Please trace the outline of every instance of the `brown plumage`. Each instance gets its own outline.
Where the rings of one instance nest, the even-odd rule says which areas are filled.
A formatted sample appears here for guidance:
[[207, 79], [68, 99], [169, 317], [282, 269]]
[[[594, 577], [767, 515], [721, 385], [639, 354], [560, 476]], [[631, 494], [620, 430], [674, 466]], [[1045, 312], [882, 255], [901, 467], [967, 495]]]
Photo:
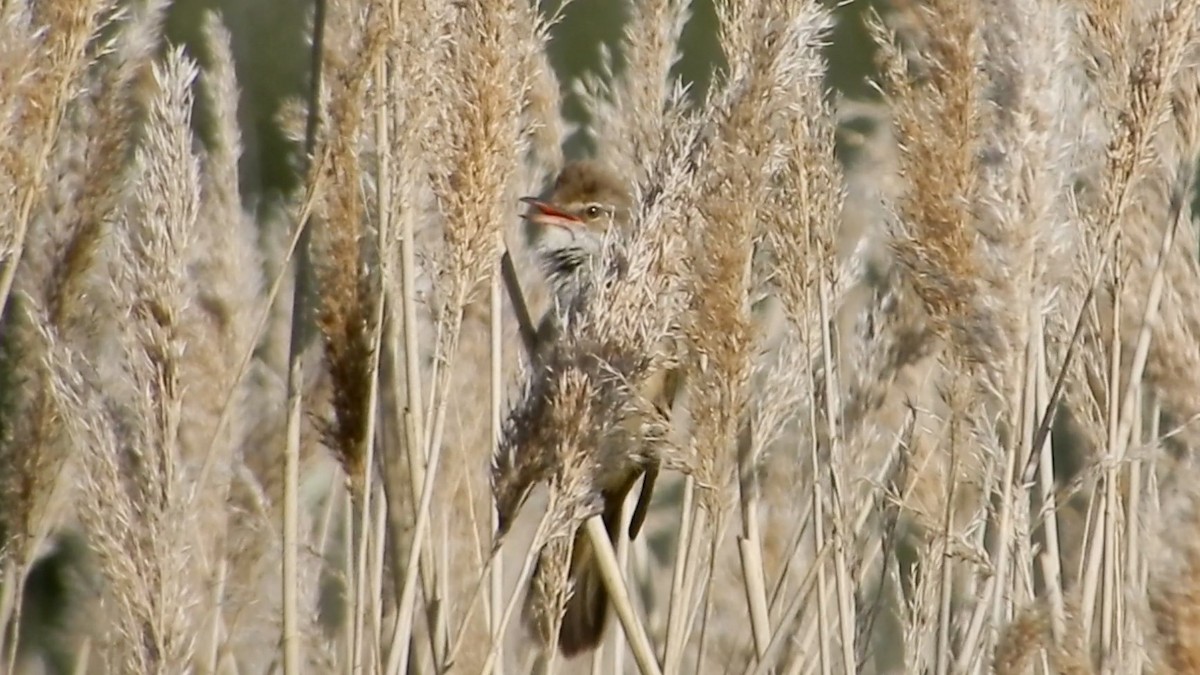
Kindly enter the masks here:
[[[521, 199], [530, 207], [525, 214], [527, 243], [535, 250], [546, 275], [554, 289], [556, 305], [548, 310], [539, 324], [537, 342], [541, 348], [559, 338], [559, 309], [577, 301], [593, 262], [602, 252], [605, 235], [613, 228], [624, 228], [629, 226], [632, 202], [625, 184], [602, 165], [593, 161], [580, 161], [566, 165], [545, 197]], [[609, 600], [586, 529], [581, 527], [575, 532], [567, 580], [572, 591], [566, 605], [558, 638], [558, 647], [563, 656], [570, 657], [595, 649], [602, 639], [607, 619]], [[645, 473], [645, 481], [628, 529], [631, 540], [636, 538], [644, 522], [658, 470], [657, 465], [646, 466], [631, 461], [624, 466], [604, 467], [598, 481], [603, 508], [602, 518], [611, 541], [616, 542], [624, 502], [639, 478]], [[538, 589], [543, 567], [541, 555], [522, 611], [526, 623], [534, 634], [544, 634], [545, 598], [533, 589]], [[641, 393], [658, 406], [669, 406], [677, 385], [673, 377], [665, 372], [641, 386]], [[634, 420], [625, 438], [637, 438], [637, 424]]]
[[[630, 221], [631, 199], [623, 183], [603, 165], [594, 161], [584, 160], [568, 164], [560, 173], [547, 195], [543, 197], [526, 197], [522, 199], [530, 208], [523, 216], [527, 224], [525, 231], [527, 243], [535, 250], [544, 272], [554, 289], [557, 302], [564, 307], [577, 297], [587, 272], [586, 266], [600, 255], [606, 233], [612, 228], [625, 229]], [[549, 311], [546, 318], [552, 317], [557, 312]]]

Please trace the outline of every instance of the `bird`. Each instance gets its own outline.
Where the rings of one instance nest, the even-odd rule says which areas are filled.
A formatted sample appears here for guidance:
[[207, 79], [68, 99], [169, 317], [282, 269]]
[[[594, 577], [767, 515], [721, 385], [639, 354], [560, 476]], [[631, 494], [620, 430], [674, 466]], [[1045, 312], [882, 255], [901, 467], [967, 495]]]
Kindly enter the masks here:
[[[612, 230], [628, 230], [631, 218], [632, 199], [626, 186], [609, 167], [595, 160], [576, 160], [563, 167], [546, 195], [541, 197], [527, 196], [519, 200], [530, 207], [522, 216], [526, 223], [525, 231], [526, 243], [534, 252], [554, 292], [556, 304], [563, 308], [570, 306], [583, 290], [590, 265], [601, 256], [605, 237]], [[547, 312], [539, 328], [548, 328], [557, 312]]]
[[[560, 337], [560, 310], [581, 301], [596, 261], [603, 255], [605, 238], [610, 232], [626, 230], [631, 225], [633, 202], [628, 186], [607, 166], [595, 160], [576, 160], [564, 166], [544, 196], [520, 198], [529, 208], [524, 214], [526, 244], [533, 250], [554, 293], [554, 304], [544, 315], [535, 332], [539, 350]], [[602, 639], [609, 611], [609, 594], [603, 582], [596, 555], [582, 523], [574, 534], [568, 577], [572, 591], [566, 604], [558, 637], [558, 650], [567, 659], [595, 649]], [[659, 469], [657, 464], [642, 465], [631, 461], [628, 465], [606, 470], [600, 484], [603, 521], [610, 540], [616, 545], [625, 500], [639, 479], [646, 476], [627, 531], [632, 542], [643, 526]], [[661, 411], [673, 400], [679, 377], [670, 372], [654, 374], [639, 390]], [[535, 632], [541, 597], [531, 590], [527, 592], [522, 613], [529, 628]], [[529, 586], [533, 589], [541, 569], [540, 561]]]

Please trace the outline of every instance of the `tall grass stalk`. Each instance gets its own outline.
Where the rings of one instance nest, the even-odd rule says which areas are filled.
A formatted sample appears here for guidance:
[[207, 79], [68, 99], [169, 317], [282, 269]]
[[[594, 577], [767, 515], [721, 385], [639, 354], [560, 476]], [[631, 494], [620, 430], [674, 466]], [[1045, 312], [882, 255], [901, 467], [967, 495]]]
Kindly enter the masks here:
[[[298, 600], [299, 496], [300, 431], [303, 400], [302, 387], [304, 356], [311, 331], [312, 275], [310, 256], [311, 226], [307, 217], [297, 223], [295, 278], [293, 289], [291, 334], [288, 345], [286, 441], [283, 472], [283, 495], [282, 617], [283, 673], [293, 675], [301, 671], [299, 613]], [[325, 24], [325, 0], [318, 0], [314, 6], [312, 50], [309, 77], [308, 114], [305, 131], [305, 155], [308, 162], [313, 162], [317, 147], [317, 136], [320, 120], [319, 108]]]

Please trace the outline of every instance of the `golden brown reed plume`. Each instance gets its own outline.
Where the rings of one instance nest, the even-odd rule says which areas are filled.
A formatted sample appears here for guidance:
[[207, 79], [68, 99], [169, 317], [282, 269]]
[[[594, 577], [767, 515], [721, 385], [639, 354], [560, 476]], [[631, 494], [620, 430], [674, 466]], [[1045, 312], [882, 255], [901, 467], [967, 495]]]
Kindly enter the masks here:
[[[1093, 124], [1101, 130], [1090, 141], [1093, 157], [1075, 214], [1088, 242], [1088, 267], [1079, 270], [1070, 291], [1085, 298], [1093, 291], [1103, 312], [1110, 311], [1109, 281], [1129, 296], [1124, 298], [1132, 327], [1141, 324], [1150, 280], [1161, 266], [1167, 274], [1168, 299], [1176, 282], [1194, 286], [1194, 271], [1176, 276], [1190, 265], [1171, 251], [1175, 233], [1186, 236], [1188, 228], [1179, 228], [1179, 217], [1187, 218], [1196, 144], [1196, 80], [1194, 46], [1200, 2], [1167, 2], [1153, 8], [1098, 1], [1084, 4], [1081, 49], [1088, 68], [1090, 100], [1094, 103]], [[1160, 373], [1161, 360], [1183, 359], [1191, 352], [1176, 331], [1175, 313], [1163, 311], [1163, 323], [1151, 322], [1154, 338], [1148, 369]], [[1130, 278], [1100, 278], [1106, 264], [1128, 259], [1156, 259], [1154, 264], [1131, 270]], [[1170, 399], [1192, 387], [1172, 384], [1162, 388], [1169, 409], [1180, 403]], [[1102, 354], [1100, 363], [1083, 365], [1103, 372], [1108, 368]], [[1087, 331], [1099, 333], [1088, 321]], [[1167, 370], [1186, 366], [1178, 362]], [[1186, 406], [1190, 416], [1194, 401]]]
[[597, 154], [617, 172], [637, 184], [644, 182], [660, 157], [673, 122], [671, 113], [662, 114], [677, 105], [682, 94], [671, 75], [671, 70], [681, 57], [678, 44], [684, 26], [692, 11], [690, 0], [647, 0], [627, 4], [629, 19], [624, 26], [620, 52], [628, 65], [622, 74], [615, 71], [612, 52], [604, 50], [600, 73], [585, 73], [580, 80], [582, 98], [590, 112], [591, 122], [586, 130], [597, 142]]
[[[224, 276], [209, 267], [252, 254], [208, 245], [245, 224], [237, 202], [236, 151], [220, 131], [217, 151], [198, 159], [190, 154], [191, 63], [172, 52], [161, 69], [151, 69], [166, 3], [153, 2], [109, 16], [97, 26], [76, 15], [73, 30], [104, 29], [108, 34], [90, 45], [74, 98], [62, 101], [63, 110], [41, 112], [63, 116], [44, 171], [48, 177], [44, 199], [35, 211], [14, 291], [20, 300], [4, 318], [0, 334], [21, 340], [21, 369], [39, 382], [21, 408], [15, 443], [0, 442], [0, 466], [21, 455], [23, 466], [0, 469], [7, 485], [0, 487], [3, 518], [14, 525], [7, 534], [29, 537], [0, 545], [22, 565], [26, 546], [65, 524], [67, 538], [78, 525], [90, 526], [88, 567], [98, 560], [120, 594], [156, 583], [154, 576], [130, 571], [155, 565], [183, 568], [177, 553], [114, 541], [122, 525], [96, 522], [95, 501], [148, 500], [137, 515], [152, 522], [181, 502], [180, 485], [169, 480], [171, 463], [198, 458], [212, 440], [210, 410], [232, 386], [226, 370], [205, 359], [230, 355], [229, 345], [207, 340], [200, 327], [211, 318], [235, 332], [245, 307], [223, 293], [259, 272], [256, 266], [231, 264], [238, 273]], [[53, 658], [74, 659], [56, 651], [87, 634], [55, 633], [44, 642], [43, 609], [20, 606], [22, 629], [4, 635], [22, 648], [38, 643]], [[204, 555], [219, 556], [207, 543], [221, 538], [214, 523], [228, 515], [220, 498], [203, 507]], [[81, 368], [86, 374], [67, 384], [103, 390], [87, 392], [85, 403], [65, 394], [62, 371]], [[101, 475], [107, 462], [134, 465], [122, 486]], [[121, 447], [89, 444], [90, 434], [104, 436], [112, 425], [120, 429]], [[66, 2], [39, 17], [69, 18], [84, 5]], [[66, 615], [88, 609], [94, 597], [60, 602]], [[128, 601], [113, 607], [114, 630], [124, 629]], [[226, 284], [200, 294], [192, 284], [212, 281], [217, 276]], [[232, 194], [231, 212], [216, 206], [221, 191]], [[112, 556], [147, 553], [142, 560], [113, 562]], [[15, 28], [8, 10], [20, 11], [8, 4], [2, 31]], [[247, 285], [238, 301], [257, 293], [257, 286]], [[0, 608], [0, 625], [8, 618], [12, 605]], [[221, 121], [225, 133], [235, 123], [231, 115]], [[236, 97], [224, 91], [226, 104], [235, 105]], [[229, 458], [228, 445], [212, 454]], [[60, 474], [75, 480], [58, 486]], [[104, 658], [121, 658], [106, 647]], [[87, 408], [97, 400], [104, 411]], [[59, 37], [70, 38], [55, 22]]]
[[196, 539], [202, 515], [189, 507], [187, 475], [180, 433], [187, 371], [182, 368], [187, 336], [183, 327], [195, 301], [195, 287], [186, 269], [197, 239], [195, 228], [201, 203], [201, 163], [193, 153], [191, 124], [192, 86], [198, 70], [179, 50], [174, 50], [153, 69], [153, 91], [145, 133], [123, 182], [125, 191], [112, 238], [111, 304], [117, 315], [127, 319], [115, 332], [111, 363], [98, 363], [77, 346], [60, 342], [49, 325], [43, 333], [51, 348], [51, 397], [63, 416], [66, 434], [80, 453], [80, 518], [87, 529], [105, 580], [103, 595], [112, 608], [112, 628], [97, 645], [97, 653], [115, 669], [140, 672], [177, 672], [194, 656], [197, 615], [187, 611], [200, 605], [203, 577], [201, 558], [190, 549], [212, 543]]
[[[800, 288], [818, 274], [813, 260], [800, 261], [804, 251], [775, 239], [787, 261], [766, 272], [753, 266], [770, 267], [762, 242], [771, 231], [787, 230], [816, 249], [831, 247], [828, 238], [838, 199], [837, 173], [816, 178], [830, 168], [823, 164], [791, 177], [778, 176], [789, 155], [795, 163], [820, 161], [802, 154], [805, 147], [790, 147], [789, 118], [816, 111], [819, 125], [819, 111], [793, 109], [804, 86], [820, 75], [822, 64], [814, 49], [829, 27], [827, 14], [820, 9], [783, 2], [737, 2], [721, 6], [717, 16], [729, 64], [727, 80], [713, 90], [708, 103], [712, 136], [697, 177], [698, 193], [688, 233], [688, 306], [683, 328], [693, 372], [689, 372], [689, 408], [696, 425], [691, 433], [697, 454], [698, 482], [706, 488], [703, 499], [715, 513], [720, 502], [730, 503], [730, 488], [738, 453], [736, 438], [752, 395], [748, 385], [758, 356], [759, 318], [751, 309], [761, 300], [771, 272], [789, 277], [789, 290]], [[780, 204], [781, 183], [794, 178], [804, 182], [802, 190], [819, 189], [823, 194], [806, 195], [806, 202]], [[788, 297], [794, 310], [803, 303], [800, 299]]]
[[317, 320], [329, 365], [335, 421], [326, 432], [326, 442], [336, 455], [357, 494], [364, 488], [367, 418], [374, 378], [373, 335], [377, 328], [378, 276], [370, 271], [379, 257], [369, 236], [367, 205], [362, 194], [363, 169], [357, 148], [364, 121], [362, 111], [366, 104], [372, 70], [390, 38], [391, 26], [380, 3], [370, 3], [360, 42], [353, 54], [343, 56], [332, 50], [328, 71], [333, 82], [333, 97], [323, 151], [324, 160], [316, 165], [325, 178], [320, 223], [315, 235], [315, 268], [321, 293]]
[[[452, 628], [448, 615], [433, 611], [435, 603], [472, 603], [477, 566], [486, 555], [489, 530], [486, 495], [477, 470], [499, 436], [500, 394], [494, 396], [479, 386], [481, 363], [500, 364], [511, 351], [502, 342], [503, 327], [498, 318], [502, 303], [483, 311], [481, 300], [488, 298], [507, 224], [514, 223], [513, 205], [525, 189], [525, 161], [531, 151], [543, 154], [547, 140], [536, 129], [554, 129], [542, 119], [546, 82], [538, 79], [547, 25], [530, 4], [519, 0], [479, 3], [427, 3], [428, 10], [445, 15], [445, 27], [427, 26], [429, 50], [441, 55], [431, 77], [414, 68], [419, 78], [428, 78], [423, 102], [430, 125], [417, 132], [413, 144], [419, 163], [402, 154], [394, 163], [397, 172], [410, 171], [419, 179], [427, 175], [437, 212], [423, 219], [439, 239], [418, 255], [430, 260], [431, 297], [422, 303], [430, 309], [429, 336], [418, 341], [432, 360], [429, 375], [414, 374], [430, 382], [423, 413], [412, 422], [413, 432], [420, 428], [429, 447], [412, 449], [409, 464], [419, 468], [427, 456], [443, 455], [429, 517], [450, 522], [429, 545], [427, 555], [441, 547], [452, 552], [451, 563], [426, 575], [437, 582], [440, 598], [432, 601], [433, 585], [422, 581], [431, 633], [446, 632]], [[456, 668], [479, 668], [486, 659], [493, 633], [481, 613], [472, 618], [454, 658]], [[505, 377], [502, 366], [492, 371], [496, 388]], [[495, 333], [479, 324], [484, 315], [494, 320]], [[434, 647], [434, 664], [449, 658]], [[409, 79], [398, 80], [397, 92], [406, 89]], [[427, 478], [437, 466], [430, 461], [424, 472]], [[481, 415], [481, 404], [486, 400], [490, 415]], [[480, 424], [460, 424], [463, 418], [478, 420]], [[428, 57], [413, 55], [408, 58], [417, 62]], [[495, 430], [483, 419], [495, 420]]]
[[[1200, 300], [1200, 262], [1196, 259], [1197, 237], [1193, 205], [1196, 186], [1195, 160], [1200, 150], [1200, 75], [1196, 67], [1196, 54], [1190, 53], [1165, 76], [1173, 86], [1157, 95], [1168, 116], [1157, 128], [1150, 153], [1158, 162], [1142, 170], [1146, 173], [1132, 196], [1128, 219], [1142, 227], [1123, 226], [1121, 253], [1126, 260], [1152, 260], [1152, 264], [1132, 266], [1124, 276], [1123, 323], [1140, 329], [1138, 340], [1148, 331], [1149, 349], [1145, 356], [1145, 381], [1158, 393], [1165, 415], [1183, 425], [1178, 431], [1180, 440], [1194, 448], [1200, 436], [1194, 425], [1187, 423], [1200, 408], [1200, 388], [1192, 375], [1200, 365], [1200, 349], [1195, 338], [1200, 330], [1200, 321], [1193, 309]], [[1148, 45], [1193, 40], [1196, 34], [1197, 3], [1193, 3], [1188, 16], [1180, 5], [1156, 18], [1145, 32]], [[1157, 83], [1142, 75], [1138, 88], [1147, 88]], [[1126, 340], [1125, 350], [1133, 355], [1133, 337]], [[1162, 295], [1154, 306], [1156, 289]], [[1173, 65], [1168, 60], [1161, 68]]]
[[0, 317], [5, 312], [33, 216], [53, 175], [47, 168], [70, 102], [90, 59], [89, 47], [112, 17], [115, 3], [102, 1], [72, 0], [28, 8], [12, 3], [0, 7], [0, 39], [6, 44], [0, 62], [0, 82], [5, 82], [4, 103], [0, 104], [0, 118], [5, 119], [6, 129], [19, 129], [20, 133], [7, 133], [0, 141], [0, 183], [7, 185], [0, 203], [0, 214], [6, 222], [0, 233]]
[[[6, 185], [0, 204], [0, 323], [11, 372], [28, 369], [41, 386], [7, 387], [0, 409], [0, 501], [10, 505], [0, 513], [0, 548], [9, 560], [23, 565], [32, 553], [37, 528], [47, 515], [48, 501], [65, 458], [64, 445], [41, 365], [45, 346], [36, 334], [37, 319], [26, 315], [41, 312], [63, 336], [80, 337], [80, 325], [88, 326], [91, 303], [79, 301], [87, 295], [86, 281], [100, 243], [103, 224], [111, 215], [121, 173], [127, 137], [125, 108], [129, 79], [147, 62], [137, 50], [146, 46], [145, 40], [130, 39], [130, 22], [118, 27], [112, 43], [116, 54], [104, 54], [96, 35], [111, 28], [116, 13], [111, 2], [76, 1], [41, 7], [38, 12], [24, 12], [13, 3], [0, 10], [0, 116], [9, 132], [0, 135], [0, 184]], [[72, 93], [83, 89], [86, 114], [69, 114], [80, 102]], [[114, 86], [96, 91], [90, 85], [103, 76]], [[7, 304], [11, 293], [29, 302]]]
[[[900, 173], [906, 182], [906, 191], [896, 203], [892, 249], [905, 283], [923, 307], [936, 334], [951, 345], [955, 357], [975, 366], [992, 366], [1000, 362], [994, 357], [1006, 347], [994, 333], [995, 320], [985, 300], [975, 235], [975, 217], [969, 207], [977, 195], [979, 175], [976, 156], [980, 89], [974, 68], [979, 58], [979, 37], [972, 3], [936, 2], [921, 12], [923, 47], [913, 56], [902, 56], [893, 37], [877, 31], [876, 38], [883, 48], [883, 83], [890, 102], [900, 154]], [[910, 61], [923, 68], [916, 77], [910, 74]]]
[[[566, 165], [545, 198], [526, 197], [527, 240], [536, 253], [555, 292], [554, 302], [538, 325], [534, 367], [554, 376], [556, 369], [567, 366], [561, 359], [589, 362], [601, 355], [571, 352], [562, 348], [571, 320], [589, 300], [588, 289], [594, 282], [608, 236], [615, 230], [628, 229], [633, 204], [625, 183], [606, 167], [596, 161], [580, 161]], [[575, 530], [565, 577], [570, 589], [558, 631], [557, 647], [568, 657], [596, 648], [604, 634], [609, 601], [587, 533], [581, 525]], [[594, 459], [591, 489], [598, 492], [601, 514], [610, 539], [616, 544], [625, 499], [639, 478], [645, 475], [642, 492], [629, 525], [629, 538], [636, 538], [643, 524], [658, 470], [657, 466], [618, 450]], [[539, 557], [522, 612], [528, 626], [545, 641], [551, 640], [560, 584], [553, 581], [559, 576], [552, 544]], [[513, 483], [498, 474], [496, 499], [501, 519], [501, 531], [506, 530], [532, 483]], [[669, 405], [675, 391], [672, 373], [662, 372], [641, 385], [640, 396], [659, 405]], [[636, 417], [621, 429], [591, 431], [601, 444], [620, 444], [635, 441], [640, 434]], [[522, 454], [539, 452], [535, 447], [515, 449]], [[562, 441], [549, 437], [538, 440], [556, 445]]]
[[[822, 370], [832, 379], [831, 360], [817, 367], [810, 355], [820, 352], [821, 333], [816, 289], [838, 276], [833, 267], [832, 237], [839, 213], [841, 176], [831, 156], [832, 126], [821, 103], [819, 81], [825, 68], [818, 49], [831, 25], [829, 14], [816, 4], [769, 2], [725, 2], [716, 12], [728, 66], [704, 104], [707, 146], [696, 176], [695, 196], [687, 230], [687, 305], [681, 321], [686, 346], [688, 441], [696, 463], [692, 542], [679, 557], [696, 571], [692, 598], [681, 603], [680, 642], [668, 645], [668, 668], [677, 667], [687, 644], [690, 660], [701, 663], [709, 649], [716, 659], [748, 659], [765, 653], [773, 626], [766, 592], [758, 592], [791, 554], [775, 528], [797, 514], [795, 505], [812, 503], [776, 479], [795, 458], [791, 448], [772, 458], [767, 448], [778, 438], [781, 417], [795, 414], [783, 409], [801, 397], [790, 392], [803, 387], [807, 404], [812, 373]], [[704, 628], [718, 617], [743, 612], [749, 604], [749, 627], [737, 641]], [[727, 528], [737, 530], [737, 556], [705, 543], [726, 541]], [[699, 641], [690, 640], [692, 604], [703, 602]], [[829, 461], [796, 472], [806, 480], [823, 481]], [[825, 288], [826, 312], [831, 311], [833, 288]], [[781, 517], [764, 525], [764, 513]], [[830, 446], [823, 442], [820, 452], [827, 458]]]

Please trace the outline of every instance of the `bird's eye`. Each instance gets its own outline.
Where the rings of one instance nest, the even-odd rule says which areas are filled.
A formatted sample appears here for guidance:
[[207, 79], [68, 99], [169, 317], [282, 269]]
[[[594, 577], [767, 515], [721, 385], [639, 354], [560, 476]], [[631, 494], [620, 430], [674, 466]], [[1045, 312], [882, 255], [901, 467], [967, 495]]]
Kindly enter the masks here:
[[602, 213], [602, 209], [599, 205], [591, 204], [586, 207], [584, 211], [585, 215], [590, 218], [596, 218]]

